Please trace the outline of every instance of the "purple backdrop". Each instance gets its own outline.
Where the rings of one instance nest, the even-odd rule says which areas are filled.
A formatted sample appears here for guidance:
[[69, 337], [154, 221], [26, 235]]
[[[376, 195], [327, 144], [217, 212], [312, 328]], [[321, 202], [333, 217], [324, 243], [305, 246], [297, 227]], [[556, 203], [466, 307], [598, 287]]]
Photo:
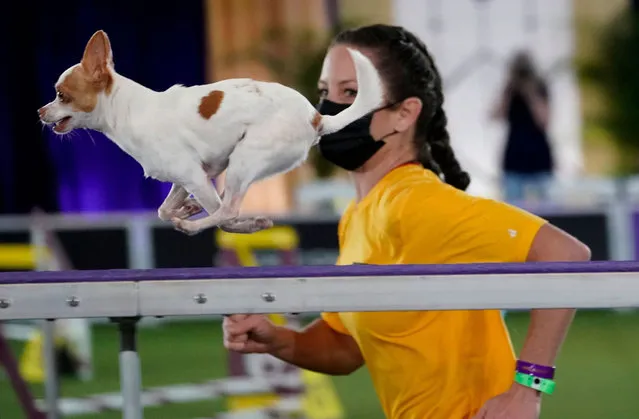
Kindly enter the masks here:
[[140, 165], [100, 133], [86, 131], [62, 139], [51, 132], [47, 133], [45, 140], [49, 143], [52, 156], [54, 160], [57, 178], [59, 207], [61, 212], [135, 211], [157, 208], [170, 188], [170, 184], [158, 182], [151, 179], [145, 179]]

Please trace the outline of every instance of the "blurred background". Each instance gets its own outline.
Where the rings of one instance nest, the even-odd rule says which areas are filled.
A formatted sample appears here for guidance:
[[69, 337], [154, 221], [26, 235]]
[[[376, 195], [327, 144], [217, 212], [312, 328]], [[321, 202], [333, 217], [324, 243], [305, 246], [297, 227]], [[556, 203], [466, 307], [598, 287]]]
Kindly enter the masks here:
[[[278, 220], [278, 228], [247, 239], [210, 230], [189, 238], [157, 219], [156, 212], [170, 186], [144, 178], [139, 164], [98, 133], [76, 133], [60, 139], [38, 123], [36, 109], [54, 98], [53, 85], [62, 71], [79, 61], [88, 38], [100, 28], [110, 35], [117, 72], [159, 91], [176, 84], [202, 84], [234, 76], [278, 81], [297, 88], [316, 104], [316, 83], [328, 41], [341, 28], [379, 22], [404, 25], [422, 38], [433, 53], [443, 78], [453, 147], [473, 179], [469, 193], [505, 200], [541, 215], [590, 245], [595, 260], [639, 260], [639, 0], [136, 0], [33, 2], [12, 0], [10, 9], [0, 17], [0, 270], [59, 269], [107, 269], [298, 264], [334, 264], [337, 253], [336, 221], [353, 194], [347, 175], [314, 153], [302, 167], [252, 186], [242, 211], [270, 215]], [[315, 419], [383, 419], [365, 368], [349, 377], [330, 378], [288, 369], [265, 357], [234, 357], [223, 349], [219, 318], [144, 319], [140, 335], [144, 387], [147, 391], [147, 417], [163, 419], [293, 417]], [[559, 392], [543, 400], [543, 419], [639, 419], [636, 378], [639, 374], [639, 314], [633, 310], [580, 311], [558, 361]], [[56, 324], [56, 358], [62, 418], [118, 418], [117, 329], [105, 319], [64, 321]], [[0, 419], [32, 418], [25, 412], [44, 397], [43, 343], [39, 322], [5, 322], [0, 330]], [[547, 129], [534, 133], [527, 132], [512, 109], [503, 116], [495, 111], [518, 75], [513, 58], [524, 53], [544, 88], [541, 96], [549, 108]], [[526, 333], [527, 313], [508, 313], [507, 322], [517, 349]], [[295, 383], [285, 399], [274, 381], [287, 373]], [[215, 398], [230, 376], [242, 381], [235, 393]], [[314, 315], [273, 320], [299, 325], [313, 319]], [[264, 406], [275, 406], [281, 416], [269, 416]], [[256, 385], [266, 380], [275, 390]], [[538, 145], [528, 149], [523, 138]]]

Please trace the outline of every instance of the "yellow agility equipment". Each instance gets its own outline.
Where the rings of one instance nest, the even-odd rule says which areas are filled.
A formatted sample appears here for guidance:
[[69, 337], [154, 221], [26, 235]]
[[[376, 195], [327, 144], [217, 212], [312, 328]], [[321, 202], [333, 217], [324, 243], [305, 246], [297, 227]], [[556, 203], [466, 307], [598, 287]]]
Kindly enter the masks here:
[[[50, 257], [49, 249], [43, 248], [39, 249], [30, 244], [0, 244], [0, 270], [36, 270], [38, 262], [43, 256]], [[44, 382], [45, 376], [42, 353], [42, 336], [39, 331], [35, 331], [28, 340], [19, 362], [19, 370], [24, 380], [30, 383], [36, 383], [40, 384]]]
[[241, 266], [259, 266], [254, 255], [254, 250], [268, 250], [293, 251], [297, 248], [299, 241], [296, 231], [290, 227], [284, 226], [278, 226], [267, 230], [263, 230], [252, 234], [238, 234], [228, 233], [221, 230], [217, 230], [216, 235], [216, 244], [222, 249], [229, 250], [235, 252]]
[[[299, 377], [301, 384], [299, 392], [289, 387], [286, 390], [287, 395], [298, 395], [301, 399], [300, 413], [307, 419], [343, 419], [344, 411], [330, 377], [290, 366], [268, 355], [257, 354], [246, 356], [235, 353], [229, 353], [229, 368], [232, 375], [265, 379], [273, 384], [274, 390], [268, 394], [256, 394], [227, 397], [228, 411], [239, 411], [247, 409], [263, 409], [276, 406], [283, 398], [278, 389], [282, 377]], [[241, 266], [258, 266], [254, 250], [274, 250], [283, 253], [296, 251], [299, 244], [299, 238], [296, 231], [290, 226], [278, 226], [251, 234], [232, 234], [217, 229], [216, 236], [217, 247], [226, 252], [232, 252]], [[268, 317], [274, 324], [299, 327], [297, 319], [278, 314], [272, 314]]]
[[[41, 332], [38, 331], [33, 333], [32, 337], [28, 341], [24, 349], [20, 360], [19, 371], [25, 381], [35, 384], [41, 384], [45, 382], [46, 374], [43, 359], [43, 337]], [[64, 338], [56, 335], [54, 344], [57, 349], [62, 348], [66, 343]]]
[[29, 244], [0, 244], [0, 270], [35, 270], [37, 266], [37, 262], [42, 256], [49, 257], [51, 256], [47, 248], [38, 248]]
[[[23, 244], [19, 243], [13, 244], [0, 244], [0, 270], [38, 270], [53, 261], [54, 254], [47, 246], [38, 246], [27, 243]], [[40, 327], [34, 327], [32, 332], [27, 339], [22, 353], [19, 360], [18, 368], [23, 379], [31, 384], [43, 384], [46, 378], [43, 349], [43, 335]], [[86, 320], [66, 319], [57, 321], [54, 330], [54, 345], [57, 350], [64, 348], [76, 349], [72, 344], [75, 330], [75, 336], [79, 333], [86, 333], [86, 331], [77, 327], [77, 323], [85, 324]], [[76, 336], [76, 340], [85, 338]]]

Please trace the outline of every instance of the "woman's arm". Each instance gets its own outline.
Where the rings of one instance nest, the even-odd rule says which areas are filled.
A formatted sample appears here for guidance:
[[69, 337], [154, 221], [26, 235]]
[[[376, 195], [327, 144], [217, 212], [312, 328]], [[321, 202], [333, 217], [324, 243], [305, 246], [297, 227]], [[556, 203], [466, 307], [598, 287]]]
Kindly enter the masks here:
[[295, 365], [301, 368], [330, 375], [347, 375], [359, 369], [364, 363], [361, 352], [356, 342], [351, 336], [340, 333], [332, 329], [324, 320], [318, 319], [301, 331], [296, 331], [283, 327], [278, 327], [276, 333], [276, 343], [270, 354], [284, 361]]
[[[538, 365], [553, 366], [566, 335], [575, 313], [575, 309], [537, 309], [531, 311], [531, 319], [528, 331], [519, 359]], [[538, 419], [540, 410], [540, 392], [514, 382], [509, 390], [487, 401], [472, 419], [498, 419], [505, 418]], [[589, 248], [570, 235], [549, 224], [544, 224], [536, 235], [528, 255], [527, 261], [536, 262], [547, 261], [586, 261], [590, 259], [590, 252]]]
[[[528, 331], [519, 359], [536, 364], [550, 366], [554, 365], [557, 356], [575, 314], [575, 309], [538, 309], [531, 311], [531, 319]], [[591, 256], [590, 249], [578, 240], [559, 229], [549, 224], [545, 224], [536, 235], [528, 255], [527, 261], [534, 262], [569, 261], [589, 261]]]
[[264, 315], [257, 315], [233, 315], [225, 317], [223, 322], [224, 340], [225, 347], [230, 350], [242, 353], [268, 353], [286, 362], [308, 370], [331, 375], [344, 375], [352, 373], [364, 364], [364, 360], [357, 344], [351, 336], [334, 330], [324, 319], [318, 319], [302, 330], [298, 331], [275, 325]]
[[528, 82], [524, 88], [524, 95], [529, 105], [536, 124], [544, 130], [548, 129], [550, 117], [550, 109], [545, 85], [539, 86], [535, 82]]
[[510, 94], [511, 89], [508, 85], [502, 92], [495, 104], [493, 106], [490, 113], [490, 118], [493, 120], [502, 120], [506, 119], [507, 115], [508, 107], [510, 102], [511, 92]]

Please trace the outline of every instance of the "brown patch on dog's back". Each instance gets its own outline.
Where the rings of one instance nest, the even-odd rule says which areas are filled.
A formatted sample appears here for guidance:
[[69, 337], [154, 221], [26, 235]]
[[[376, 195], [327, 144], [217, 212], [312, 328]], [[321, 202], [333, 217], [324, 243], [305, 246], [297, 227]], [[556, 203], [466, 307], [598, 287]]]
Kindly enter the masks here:
[[318, 112], [316, 112], [312, 121], [311, 122], [312, 125], [315, 130], [318, 130], [321, 124], [322, 119], [322, 115]]
[[90, 112], [95, 108], [100, 93], [110, 94], [113, 86], [113, 78], [109, 71], [104, 72], [97, 77], [91, 75], [82, 65], [77, 65], [71, 71], [57, 87], [58, 92], [60, 92], [67, 103], [69, 103], [75, 111]]
[[209, 119], [219, 110], [222, 101], [224, 97], [224, 92], [219, 90], [214, 90], [202, 98], [199, 107], [198, 111], [201, 116], [205, 119]]

